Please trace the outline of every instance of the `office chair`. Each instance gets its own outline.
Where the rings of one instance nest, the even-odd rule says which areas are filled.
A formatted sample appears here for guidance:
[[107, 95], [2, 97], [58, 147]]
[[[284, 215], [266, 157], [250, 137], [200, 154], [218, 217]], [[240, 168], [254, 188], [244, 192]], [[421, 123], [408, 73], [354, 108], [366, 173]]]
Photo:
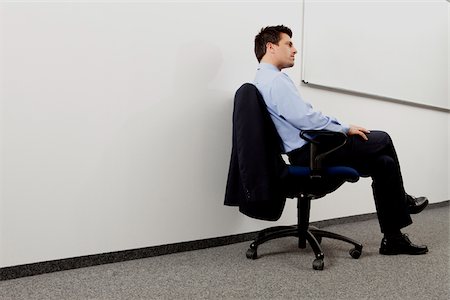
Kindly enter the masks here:
[[247, 259], [256, 259], [258, 246], [270, 240], [291, 236], [298, 237], [298, 248], [306, 248], [306, 240], [315, 254], [313, 269], [322, 271], [324, 267], [324, 254], [321, 247], [322, 238], [336, 239], [349, 243], [354, 246], [349, 252], [352, 258], [358, 259], [362, 252], [362, 244], [347, 237], [334, 233], [322, 230], [309, 225], [311, 200], [320, 198], [334, 191], [346, 182], [355, 182], [359, 180], [359, 175], [357, 171], [349, 167], [344, 166], [322, 167], [322, 160], [329, 154], [346, 143], [346, 134], [321, 130], [317, 131], [311, 130], [302, 131], [299, 138], [303, 138], [310, 143], [311, 151], [310, 166], [287, 165], [282, 158], [282, 147], [281, 140], [272, 121], [261, 94], [253, 84], [245, 83], [237, 90], [234, 101], [233, 120], [233, 145], [225, 199], [225, 205], [238, 206], [241, 212], [253, 218], [275, 221], [280, 217], [285, 204], [286, 198], [297, 198], [297, 225], [289, 226], [278, 226], [265, 229], [259, 232], [246, 253]]

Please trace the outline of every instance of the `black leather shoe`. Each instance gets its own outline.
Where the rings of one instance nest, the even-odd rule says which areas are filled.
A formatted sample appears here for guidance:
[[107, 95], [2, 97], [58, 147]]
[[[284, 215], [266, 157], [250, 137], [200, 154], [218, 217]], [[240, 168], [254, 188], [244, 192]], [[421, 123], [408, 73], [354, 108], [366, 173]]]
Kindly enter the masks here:
[[406, 199], [410, 214], [417, 214], [421, 212], [427, 206], [429, 202], [427, 198], [425, 197], [414, 197], [410, 195], [406, 195]]
[[395, 255], [400, 254], [419, 255], [424, 254], [428, 252], [427, 246], [423, 245], [416, 245], [411, 242], [406, 234], [401, 234], [401, 236], [393, 238], [388, 238], [390, 239], [383, 238], [380, 246], [379, 253], [385, 255]]

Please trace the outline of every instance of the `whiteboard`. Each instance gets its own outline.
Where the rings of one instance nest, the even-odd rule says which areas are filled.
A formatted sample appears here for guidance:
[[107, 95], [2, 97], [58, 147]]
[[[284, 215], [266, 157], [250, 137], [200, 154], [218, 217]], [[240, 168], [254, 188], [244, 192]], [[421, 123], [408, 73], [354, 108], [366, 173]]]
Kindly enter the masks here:
[[416, 103], [437, 108], [450, 109], [450, 101], [448, 95], [448, 60], [449, 3], [444, 0], [416, 1], [406, 0], [387, 1], [377, 0], [342, 1], [304, 0], [303, 64], [302, 79], [305, 83], [371, 95], [385, 97], [389, 99]]

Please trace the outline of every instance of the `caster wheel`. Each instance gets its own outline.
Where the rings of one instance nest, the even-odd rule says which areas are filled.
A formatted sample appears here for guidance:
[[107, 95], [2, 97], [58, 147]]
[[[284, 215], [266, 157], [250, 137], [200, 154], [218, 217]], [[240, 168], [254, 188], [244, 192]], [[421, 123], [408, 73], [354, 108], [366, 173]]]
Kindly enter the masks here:
[[357, 259], [361, 256], [361, 253], [362, 251], [358, 249], [354, 248], [355, 249], [351, 249], [349, 252], [349, 254], [350, 254], [352, 258]]
[[324, 268], [324, 263], [323, 259], [315, 259], [313, 262], [313, 269], [316, 270], [323, 270]]
[[257, 257], [257, 253], [256, 249], [249, 248], [246, 253], [246, 257], [249, 259], [255, 260]]

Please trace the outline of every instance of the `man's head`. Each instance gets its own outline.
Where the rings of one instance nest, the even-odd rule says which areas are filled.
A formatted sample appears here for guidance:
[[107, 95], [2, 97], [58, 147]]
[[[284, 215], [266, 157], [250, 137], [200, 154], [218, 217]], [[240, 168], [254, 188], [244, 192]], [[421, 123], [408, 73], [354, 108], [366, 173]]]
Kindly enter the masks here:
[[255, 38], [255, 54], [259, 62], [271, 63], [280, 69], [291, 67], [294, 65], [294, 57], [297, 52], [291, 40], [292, 32], [288, 27], [281, 25], [276, 26], [269, 26], [261, 29], [260, 33]]

